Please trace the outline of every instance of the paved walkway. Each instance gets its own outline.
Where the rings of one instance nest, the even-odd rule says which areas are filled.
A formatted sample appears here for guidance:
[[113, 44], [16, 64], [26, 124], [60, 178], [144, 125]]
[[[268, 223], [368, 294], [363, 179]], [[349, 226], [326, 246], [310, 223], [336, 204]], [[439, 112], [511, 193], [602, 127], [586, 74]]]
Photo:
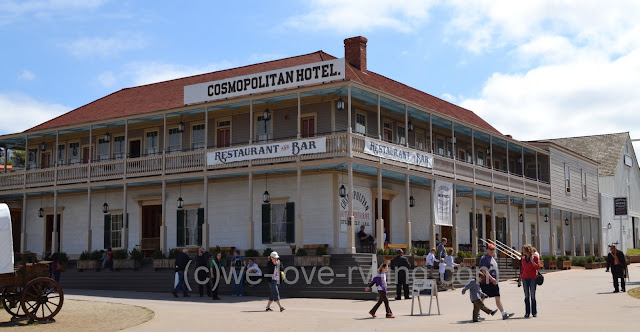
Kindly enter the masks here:
[[[224, 296], [221, 301], [213, 302], [207, 298], [201, 298], [197, 295], [187, 299], [174, 299], [168, 290], [167, 294], [70, 290], [67, 298], [132, 304], [147, 307], [155, 312], [155, 317], [150, 321], [126, 331], [285, 331], [289, 330], [326, 331], [411, 330], [429, 328], [444, 328], [448, 331], [466, 330], [483, 331], [555, 331], [563, 329], [574, 331], [633, 330], [640, 324], [640, 301], [624, 293], [613, 294], [611, 275], [602, 269], [592, 270], [576, 269], [546, 274], [544, 285], [538, 288], [538, 318], [524, 319], [523, 291], [513, 281], [501, 283], [502, 297], [506, 310], [515, 313], [514, 319], [504, 321], [498, 316], [486, 316], [485, 322], [471, 323], [472, 306], [468, 294], [462, 296], [460, 290], [443, 292], [439, 296], [442, 315], [410, 317], [411, 300], [390, 301], [396, 319], [385, 319], [383, 306], [378, 310], [379, 317], [373, 320], [367, 313], [375, 302], [369, 301], [314, 299], [282, 299], [286, 312], [279, 313], [275, 304], [273, 312], [264, 312], [266, 298]], [[631, 282], [627, 283], [627, 289], [640, 286], [640, 263], [629, 266]], [[428, 297], [422, 299], [423, 310], [428, 310]], [[495, 308], [495, 302], [490, 298], [486, 303], [489, 308]], [[433, 312], [437, 312], [434, 301]]]

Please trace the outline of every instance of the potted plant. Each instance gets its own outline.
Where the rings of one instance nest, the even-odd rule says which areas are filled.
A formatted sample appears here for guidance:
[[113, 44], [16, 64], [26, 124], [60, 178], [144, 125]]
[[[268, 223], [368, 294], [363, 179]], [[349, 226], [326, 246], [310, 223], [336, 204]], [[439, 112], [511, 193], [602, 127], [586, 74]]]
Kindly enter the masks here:
[[304, 248], [298, 248], [294, 257], [294, 266], [326, 266], [330, 265], [330, 257], [324, 247], [317, 247], [315, 252], [315, 256], [309, 256], [307, 252]]
[[99, 270], [99, 261], [101, 258], [101, 253], [95, 249], [93, 252], [85, 251], [81, 253], [77, 262], [77, 268], [79, 272], [83, 272], [85, 270], [92, 270], [96, 271]]
[[125, 269], [131, 269], [136, 270], [139, 266], [139, 262], [133, 259], [129, 259], [130, 255], [126, 250], [122, 249], [114, 251], [114, 255], [113, 264], [114, 270]]
[[544, 268], [549, 270], [552, 269], [557, 269], [557, 260], [555, 256], [543, 256]]
[[478, 261], [475, 257], [474, 259], [473, 254], [462, 251], [459, 251], [457, 256], [461, 258], [461, 263], [466, 267], [473, 267], [477, 265]]
[[414, 266], [422, 266], [422, 267], [426, 266], [426, 251], [428, 251], [424, 248], [418, 248], [412, 247], [412, 252], [414, 256]]
[[589, 256], [585, 257], [585, 269], [595, 269], [600, 267], [600, 265], [599, 263], [595, 261], [595, 257], [593, 256]]
[[563, 269], [570, 269], [571, 267], [571, 261], [570, 261], [568, 256], [558, 256], [557, 260], [557, 264], [558, 268]]
[[134, 270], [135, 270], [139, 269], [142, 265], [142, 260], [143, 262], [144, 257], [143, 253], [136, 247], [135, 246], [129, 254], [130, 258], [134, 263]]
[[58, 252], [58, 259], [61, 265], [62, 263], [64, 269], [65, 268], [66, 268], [68, 264], [69, 259], [68, 255], [64, 252]]

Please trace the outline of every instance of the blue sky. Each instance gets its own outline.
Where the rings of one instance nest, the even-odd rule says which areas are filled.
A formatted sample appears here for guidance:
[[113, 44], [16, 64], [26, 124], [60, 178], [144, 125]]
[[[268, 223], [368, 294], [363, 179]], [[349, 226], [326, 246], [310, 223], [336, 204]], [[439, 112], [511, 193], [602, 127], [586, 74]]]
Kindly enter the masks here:
[[474, 111], [502, 132], [521, 140], [576, 136], [628, 131], [640, 140], [640, 2], [636, 1], [537, 1], [533, 2], [452, 0], [444, 1], [313, 0], [309, 1], [192, 1], [186, 2], [156, 1], [61, 0], [16, 1], [0, 0], [0, 37], [3, 46], [0, 55], [0, 135], [21, 131], [123, 88], [313, 52], [321, 50], [338, 57], [344, 57], [343, 39], [360, 35], [368, 38], [368, 69]]

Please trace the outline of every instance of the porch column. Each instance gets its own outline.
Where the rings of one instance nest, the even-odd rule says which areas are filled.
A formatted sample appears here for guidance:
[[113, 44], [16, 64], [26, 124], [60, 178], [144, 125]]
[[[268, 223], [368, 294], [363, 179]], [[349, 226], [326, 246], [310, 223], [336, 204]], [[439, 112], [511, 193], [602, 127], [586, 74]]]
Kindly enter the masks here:
[[429, 204], [430, 217], [429, 226], [430, 224], [429, 247], [432, 247], [431, 248], [435, 247], [435, 236], [436, 232], [435, 217], [435, 212], [434, 208], [435, 202], [435, 179], [431, 179], [430, 182], [431, 186], [430, 191], [430, 206]]
[[381, 95], [377, 94], [377, 127], [378, 139], [381, 140], [382, 140], [382, 132], [381, 125], [382, 127], [381, 120], [381, 113], [380, 100], [380, 96]]
[[410, 195], [411, 197], [410, 182], [409, 175], [405, 173], [406, 200], [405, 204], [406, 214], [405, 238], [408, 248], [412, 247], [411, 221], [410, 206]]
[[555, 216], [551, 203], [549, 205], [549, 215], [548, 213], [549, 219], [549, 228], [550, 232], [549, 243], [549, 253], [552, 257], [556, 255], [556, 250], [555, 245], [557, 234], [555, 234], [554, 227]]
[[[22, 211], [21, 220], [21, 242], [20, 249], [22, 253], [26, 252], [27, 250], [26, 240], [27, 240], [26, 226], [27, 210], [27, 194], [23, 193]], [[26, 159], [25, 162], [26, 164]]]
[[297, 96], [297, 139], [300, 139], [301, 137], [301, 109], [300, 94], [298, 91]]
[[510, 248], [512, 248], [512, 242], [511, 221], [511, 197], [512, 196], [508, 195], [506, 196], [507, 200], [507, 205], [506, 224], [507, 228], [506, 241], [506, 245]]
[[575, 238], [574, 227], [573, 212], [570, 212], [569, 216], [570, 236], [570, 246], [571, 244], [570, 252], [571, 256], [576, 256], [576, 249]]
[[128, 145], [128, 120], [125, 120], [124, 129], [125, 127], [124, 138], [124, 153], [122, 157], [123, 159], [123, 179], [127, 179], [127, 160], [129, 156]]
[[382, 169], [378, 167], [377, 172], [377, 184], [378, 194], [377, 199], [378, 203], [377, 205], [378, 215], [378, 219], [376, 219], [375, 235], [376, 241], [376, 249], [384, 249], [383, 236], [384, 221], [383, 217], [382, 202]]
[[457, 201], [456, 189], [456, 185], [455, 182], [452, 186], [453, 191], [452, 196], [452, 209], [451, 213], [452, 217], [452, 225], [451, 244], [453, 248], [455, 253], [457, 253], [459, 248], [458, 232], [456, 207]]
[[473, 224], [472, 233], [471, 243], [472, 245], [472, 253], [475, 257], [478, 253], [478, 231], [477, 226], [478, 228], [477, 211], [476, 188], [472, 188], [472, 226]]
[[91, 252], [92, 250], [92, 203], [92, 188], [89, 186], [87, 189], [87, 223], [86, 246], [85, 248], [87, 252]]
[[495, 194], [492, 190], [492, 192], [490, 192], [490, 199], [491, 201], [490, 206], [491, 204], [490, 210], [491, 208], [490, 214], [492, 229], [490, 236], [491, 240], [496, 240], [496, 227], [495, 206]]
[[4, 173], [7, 173], [8, 159], [9, 158], [7, 148], [6, 146], [3, 147], [4, 157]]
[[580, 219], [581, 242], [580, 251], [581, 256], [585, 256], [585, 243], [584, 224], [584, 216], [585, 215], [581, 214]]
[[[347, 234], [347, 248], [346, 253], [351, 254], [356, 252], [355, 243], [355, 235], [353, 221], [354, 223], [353, 210], [353, 173], [352, 162], [348, 162], [348, 211]], [[350, 104], [350, 94], [349, 96], [349, 106]], [[350, 111], [350, 105], [349, 108]], [[351, 130], [351, 128], [348, 129]], [[351, 140], [351, 138], [348, 139]]]
[[[253, 212], [254, 208], [253, 197], [253, 171], [250, 171], [248, 177], [249, 186], [248, 187], [248, 211], [249, 211], [247, 232], [248, 230], [247, 238], [247, 242], [248, 248], [254, 248], [254, 219]], [[205, 210], [205, 216], [209, 213]], [[206, 206], [208, 207], [208, 203]], [[207, 220], [209, 219], [204, 219]]]
[[162, 180], [161, 205], [162, 203], [162, 218], [160, 230], [160, 250], [165, 253], [169, 253], [168, 252], [166, 237], [167, 230], [166, 221], [166, 180]]
[[52, 233], [51, 250], [51, 254], [59, 252], [58, 251], [59, 247], [59, 243], [57, 243], [57, 237], [59, 230], [57, 229], [57, 225], [58, 217], [57, 219], [58, 201], [58, 191], [54, 190], [53, 212], [53, 229]]
[[[209, 202], [208, 181], [208, 176], [205, 175], [203, 179], [203, 207], [204, 211], [203, 213], [202, 238], [202, 246], [206, 251], [210, 247], [209, 242], [209, 231], [210, 227], [209, 222], [209, 207], [208, 200]], [[249, 209], [249, 213], [252, 214], [252, 209]], [[251, 245], [251, 241], [247, 244]]]
[[588, 224], [589, 226], [590, 245], [590, 255], [595, 255], [595, 249], [593, 233], [593, 217], [591, 216], [589, 216]]
[[521, 246], [518, 247], [518, 249], [528, 243], [527, 239], [528, 241], [526, 230], [527, 221], [526, 210], [526, 198], [524, 195], [522, 198], [522, 221], [521, 223], [523, 227], [522, 238], [522, 242]]
[[123, 185], [123, 219], [123, 235], [124, 237], [123, 242], [123, 246], [125, 250], [128, 250], [129, 238], [129, 225], [128, 212], [127, 197], [128, 187], [126, 181]]
[[[535, 245], [539, 253], [543, 252], [542, 251], [541, 245], [540, 226], [540, 206], [539, 201], [536, 201], [536, 230], [535, 241]], [[533, 233], [532, 236], [533, 238]]]
[[560, 210], [560, 217], [561, 215], [560, 222], [560, 228], [561, 232], [558, 236], [560, 241], [560, 253], [557, 254], [561, 256], [565, 255], [566, 251], [565, 236], [565, 232], [564, 228], [565, 228], [564, 222], [565, 224], [564, 217], [564, 211]]
[[303, 222], [302, 217], [302, 186], [301, 171], [301, 167], [297, 167], [297, 184], [296, 205], [295, 235], [295, 242], [296, 248], [302, 248], [304, 244]]

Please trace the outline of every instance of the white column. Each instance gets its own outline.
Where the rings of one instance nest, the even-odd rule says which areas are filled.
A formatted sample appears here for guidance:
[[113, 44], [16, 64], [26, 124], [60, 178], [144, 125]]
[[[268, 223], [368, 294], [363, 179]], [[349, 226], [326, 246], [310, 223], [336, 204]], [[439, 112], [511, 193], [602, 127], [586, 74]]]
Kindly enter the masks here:
[[555, 234], [554, 226], [555, 216], [551, 203], [549, 203], [548, 216], [550, 233], [549, 242], [549, 253], [552, 257], [556, 255], [556, 245], [555, 245], [557, 234]]
[[528, 243], [528, 239], [526, 229], [527, 222], [526, 209], [526, 197], [523, 196], [522, 199], [522, 223], [521, 223], [523, 228], [522, 237], [522, 242], [521, 246], [518, 247], [518, 249]]
[[590, 245], [590, 255], [595, 255], [595, 249], [593, 231], [593, 217], [591, 216], [589, 216], [588, 225], [589, 223], [589, 227]]
[[[347, 248], [346, 253], [350, 254], [356, 252], [355, 243], [355, 235], [353, 221], [354, 223], [353, 210], [353, 174], [352, 163], [348, 162], [348, 211], [347, 234]], [[350, 95], [349, 93], [349, 111], [350, 109]], [[348, 130], [351, 130], [350, 126]]]
[[87, 190], [87, 224], [86, 245], [85, 249], [88, 253], [92, 251], [92, 188], [89, 186]]
[[[21, 242], [20, 249], [23, 254], [27, 251], [26, 239], [27, 240], [26, 226], [27, 210], [27, 197], [26, 193], [23, 193], [22, 215], [21, 216]], [[25, 159], [25, 163], [27, 163], [26, 158]]]
[[477, 206], [476, 189], [472, 187], [472, 226], [473, 224], [472, 233], [471, 243], [472, 245], [472, 253], [474, 256], [478, 254], [478, 232], [477, 225], [478, 227], [477, 216]]
[[166, 180], [162, 180], [162, 191], [161, 195], [162, 213], [162, 221], [160, 229], [160, 250], [165, 253], [168, 253], [167, 241], [166, 232], [167, 234], [166, 217]]
[[[205, 175], [203, 179], [203, 215], [202, 238], [202, 246], [206, 251], [210, 246], [210, 242], [209, 235], [210, 237], [209, 210], [209, 193], [208, 189], [209, 187], [208, 176]], [[251, 213], [251, 208], [248, 212]]]
[[452, 217], [452, 237], [450, 240], [451, 245], [453, 248], [455, 253], [457, 253], [459, 249], [459, 240], [458, 235], [457, 218], [456, 207], [457, 201], [456, 188], [457, 186], [454, 182], [453, 186], [452, 205], [452, 209], [451, 213]]
[[490, 238], [495, 241], [496, 239], [496, 230], [497, 224], [496, 226], [495, 207], [495, 193], [492, 191], [490, 194], [491, 206], [490, 210], [491, 208], [490, 214], [491, 222], [492, 228], [491, 226], [492, 232], [491, 230]]
[[429, 245], [431, 248], [435, 247], [435, 236], [436, 232], [435, 217], [435, 212], [434, 208], [435, 198], [436, 193], [435, 192], [435, 179], [431, 179], [430, 182], [431, 186], [430, 191], [430, 203], [429, 207], [430, 215], [430, 220], [429, 222], [430, 228]]
[[129, 246], [129, 225], [128, 214], [127, 195], [128, 189], [126, 181], [123, 185], [123, 220], [123, 246], [125, 250], [128, 250]]
[[377, 172], [377, 179], [378, 199], [377, 197], [378, 204], [377, 208], [378, 212], [378, 219], [376, 219], [375, 231], [376, 245], [376, 249], [384, 249], [383, 237], [384, 227], [384, 222], [382, 204], [382, 169], [378, 167]]
[[570, 234], [570, 239], [571, 251], [570, 249], [571, 256], [576, 256], [576, 249], [575, 238], [574, 227], [573, 212], [570, 212], [569, 216]]
[[512, 196], [508, 195], [506, 196], [507, 200], [507, 208], [506, 225], [507, 229], [506, 240], [506, 245], [510, 248], [512, 248], [512, 242], [511, 221], [511, 197]]
[[541, 244], [541, 238], [540, 233], [541, 235], [540, 224], [540, 206], [539, 201], [536, 201], [536, 230], [535, 245], [538, 250], [541, 254], [542, 251]]
[[304, 244], [303, 222], [302, 217], [302, 186], [301, 171], [301, 167], [297, 167], [297, 182], [296, 209], [295, 232], [295, 242], [296, 248], [302, 248]]
[[253, 210], [254, 212], [253, 193], [253, 173], [251, 170], [249, 173], [248, 180], [249, 184], [248, 185], [248, 210], [249, 208], [248, 230], [247, 239], [249, 248], [254, 248], [255, 243], [254, 234], [254, 217]]
[[59, 243], [57, 243], [57, 237], [59, 230], [57, 229], [57, 225], [58, 217], [57, 219], [58, 212], [57, 214], [58, 206], [58, 191], [54, 190], [53, 212], [53, 229], [52, 233], [51, 250], [51, 254], [59, 252], [58, 251], [59, 247]]
[[411, 195], [409, 174], [405, 174], [406, 200], [405, 204], [406, 214], [405, 237], [405, 241], [409, 249], [412, 247], [411, 221], [410, 204], [410, 195]]
[[580, 227], [581, 243], [580, 247], [581, 253], [580, 251], [581, 256], [585, 256], [585, 243], [584, 224], [584, 216], [585, 215], [581, 214], [580, 219]]

